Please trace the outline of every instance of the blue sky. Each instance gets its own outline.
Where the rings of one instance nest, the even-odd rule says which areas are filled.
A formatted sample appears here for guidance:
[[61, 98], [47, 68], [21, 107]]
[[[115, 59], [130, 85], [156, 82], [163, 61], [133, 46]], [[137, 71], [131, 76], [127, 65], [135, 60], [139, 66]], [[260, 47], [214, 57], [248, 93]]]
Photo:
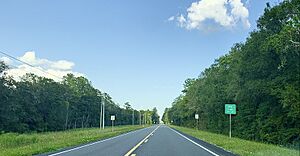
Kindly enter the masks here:
[[[128, 101], [135, 109], [150, 109], [157, 107], [161, 116], [165, 107], [170, 107], [172, 102], [181, 92], [184, 80], [196, 77], [206, 68], [212, 64], [216, 58], [227, 53], [235, 42], [243, 42], [256, 25], [255, 21], [263, 12], [266, 2], [270, 2], [273, 6], [279, 1], [255, 0], [242, 1], [249, 13], [250, 28], [244, 27], [241, 22], [230, 28], [224, 27], [219, 24], [208, 19], [206, 24], [216, 28], [212, 31], [204, 29], [188, 29], [180, 24], [176, 19], [182, 14], [187, 20], [187, 10], [195, 0], [157, 0], [145, 1], [141, 0], [121, 1], [87, 1], [71, 0], [67, 1], [55, 0], [48, 1], [30, 0], [23, 1], [5, 0], [0, 2], [0, 50], [20, 58], [28, 51], [35, 51], [36, 57], [54, 61], [59, 60], [72, 61], [75, 65], [72, 70], [83, 74], [90, 80], [95, 87], [109, 93], [117, 103], [121, 105]], [[175, 20], [167, 20], [173, 16]]]

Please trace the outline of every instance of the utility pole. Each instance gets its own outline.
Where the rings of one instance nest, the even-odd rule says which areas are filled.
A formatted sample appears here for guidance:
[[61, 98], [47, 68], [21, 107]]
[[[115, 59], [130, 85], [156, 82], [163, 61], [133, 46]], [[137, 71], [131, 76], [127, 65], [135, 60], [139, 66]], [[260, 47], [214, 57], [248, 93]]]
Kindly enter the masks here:
[[101, 102], [100, 100], [100, 106], [99, 119], [99, 127], [101, 131], [102, 125], [102, 102], [101, 93], [97, 92], [97, 96], [100, 97]]
[[145, 114], [143, 112], [143, 119], [142, 124], [143, 122], [143, 128], [145, 124], [144, 120], [145, 122]]
[[100, 130], [102, 127], [102, 104], [100, 102], [100, 112], [99, 117], [100, 115], [99, 126]]
[[147, 123], [147, 114], [145, 112], [145, 126]]
[[141, 127], [141, 112], [139, 110], [139, 124]]
[[102, 118], [103, 122], [102, 120], [103, 127], [102, 127], [104, 130], [105, 126], [105, 97], [103, 97], [103, 103], [102, 107], [103, 105], [102, 111], [103, 109], [103, 116]]
[[132, 109], [132, 125], [134, 125], [134, 109]]

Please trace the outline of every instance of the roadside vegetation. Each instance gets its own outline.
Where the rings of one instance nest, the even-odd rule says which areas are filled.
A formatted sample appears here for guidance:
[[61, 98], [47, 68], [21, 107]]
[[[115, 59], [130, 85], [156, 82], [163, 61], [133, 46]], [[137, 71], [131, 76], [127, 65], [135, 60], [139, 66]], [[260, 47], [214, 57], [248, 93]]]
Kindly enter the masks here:
[[299, 156], [300, 152], [299, 150], [291, 149], [274, 145], [270, 144], [266, 144], [252, 141], [245, 140], [233, 137], [231, 139], [227, 136], [225, 135], [212, 133], [204, 131], [197, 130], [195, 129], [176, 126], [170, 126], [184, 133], [209, 143], [220, 147], [235, 154], [243, 156]]
[[[159, 118], [156, 107], [151, 110], [134, 110], [128, 101], [122, 107], [115, 103], [108, 94], [93, 87], [90, 81], [84, 77], [77, 77], [71, 74], [64, 76], [61, 81], [55, 81], [52, 79], [37, 76], [31, 73], [29, 73], [18, 79], [7, 76], [5, 72], [9, 67], [0, 61], [0, 155], [6, 156], [15, 155], [30, 155], [52, 151], [62, 148], [81, 144], [118, 135], [123, 133], [141, 128], [140, 126], [120, 126], [123, 125], [133, 125], [159, 123]], [[104, 121], [106, 126], [111, 126], [110, 116], [115, 115], [116, 119], [113, 125], [118, 125], [112, 133], [110, 128], [101, 131], [97, 128], [100, 124], [101, 107], [105, 102], [105, 116]]]
[[[187, 127], [197, 127], [202, 130], [225, 135], [229, 132], [229, 116], [224, 113], [224, 104], [236, 104], [237, 108], [237, 114], [232, 116], [232, 133], [238, 138], [272, 144], [299, 149], [300, 143], [300, 34], [300, 0], [286, 0], [273, 7], [267, 3], [264, 13], [257, 21], [257, 28], [251, 33], [244, 43], [236, 43], [227, 54], [219, 58], [208, 68], [203, 71], [199, 77], [186, 80], [182, 93], [179, 97], [174, 100], [171, 108], [167, 108], [163, 116], [164, 123], [171, 123], [175, 125]], [[269, 146], [262, 144], [256, 144], [253, 149], [257, 149], [262, 152], [265, 148], [266, 152], [276, 152], [275, 146]], [[199, 114], [199, 124], [195, 122], [195, 114]], [[239, 144], [232, 144], [238, 147], [243, 146], [243, 143]], [[242, 151], [236, 153], [248, 154]], [[250, 145], [246, 148], [252, 148]]]
[[[129, 102], [126, 102], [123, 107], [114, 102], [110, 95], [93, 87], [90, 81], [84, 77], [77, 77], [71, 74], [66, 75], [59, 81], [39, 76], [29, 73], [20, 78], [14, 78], [6, 75], [6, 71], [9, 67], [0, 61], [0, 155], [6, 156], [15, 155], [30, 155], [54, 151], [63, 148], [73, 146], [107, 138], [141, 128], [141, 126], [121, 126], [124, 125], [131, 125], [159, 123], [159, 118], [156, 107], [151, 110], [137, 110], [133, 109]], [[101, 107], [105, 102], [105, 116], [104, 121], [107, 129], [103, 130], [99, 130], [100, 120]], [[110, 115], [115, 115], [116, 119], [114, 125], [117, 125], [111, 133], [111, 127]]]
[[[139, 124], [140, 119], [148, 124], [153, 123], [158, 123], [159, 117], [156, 108], [152, 110], [135, 110], [127, 101], [123, 107], [114, 102], [110, 95], [93, 87], [91, 82], [86, 78], [82, 76], [78, 77], [72, 74], [68, 74], [58, 81], [28, 73], [20, 78], [14, 78], [6, 75], [6, 71], [9, 67], [0, 61], [0, 133], [13, 132], [21, 133], [58, 131], [70, 129], [82, 128], [99, 127], [101, 109], [101, 105], [105, 104], [105, 123], [110, 126], [110, 116], [115, 114], [116, 118], [115, 125], [128, 125], [135, 124]], [[132, 114], [134, 114], [134, 121], [132, 118]]]
[[91, 142], [108, 138], [122, 134], [131, 131], [143, 128], [142, 126], [115, 126], [113, 133], [110, 127], [107, 127], [104, 131], [97, 128], [75, 129], [66, 131], [38, 133], [26, 134], [8, 133], [0, 135], [0, 156], [24, 156], [37, 154], [49, 152], [58, 150], [63, 148], [70, 147]]

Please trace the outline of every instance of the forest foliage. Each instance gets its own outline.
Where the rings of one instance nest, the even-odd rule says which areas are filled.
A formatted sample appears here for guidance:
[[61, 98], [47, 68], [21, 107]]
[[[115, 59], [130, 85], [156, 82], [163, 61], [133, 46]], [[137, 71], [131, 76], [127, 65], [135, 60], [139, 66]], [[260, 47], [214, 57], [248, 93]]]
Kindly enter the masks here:
[[165, 110], [163, 117], [163, 122], [183, 126], [192, 127], [196, 127], [196, 122], [194, 118], [194, 114], [198, 113], [200, 117], [198, 128], [200, 129], [223, 134], [228, 134], [229, 124], [229, 117], [224, 112], [224, 104], [229, 103], [233, 103], [237, 105], [237, 115], [233, 116], [232, 121], [232, 135], [241, 138], [276, 144], [289, 145], [299, 144], [300, 138], [300, 41], [300, 0], [289, 0], [272, 7], [268, 3], [264, 13], [257, 21], [257, 29], [251, 32], [245, 43], [236, 43], [227, 54], [215, 60], [214, 64], [202, 72], [198, 78], [185, 80], [184, 88], [181, 95], [173, 101], [172, 107]]
[[[83, 77], [76, 77], [71, 74], [64, 76], [62, 81], [58, 82], [48, 78], [42, 77], [29, 73], [22, 77], [20, 81], [16, 81], [11, 77], [7, 76], [6, 71], [9, 67], [0, 61], [0, 132], [37, 132], [56, 131], [76, 128], [99, 127], [100, 123], [100, 114], [101, 104], [105, 103], [105, 125], [111, 126], [110, 116], [115, 114], [116, 118], [114, 125], [149, 124], [158, 123], [159, 117], [156, 108], [152, 110], [134, 110], [128, 102], [124, 109], [114, 102], [110, 96], [110, 95], [95, 88], [94, 88], [89, 80]], [[134, 122], [132, 119], [134, 116]]]

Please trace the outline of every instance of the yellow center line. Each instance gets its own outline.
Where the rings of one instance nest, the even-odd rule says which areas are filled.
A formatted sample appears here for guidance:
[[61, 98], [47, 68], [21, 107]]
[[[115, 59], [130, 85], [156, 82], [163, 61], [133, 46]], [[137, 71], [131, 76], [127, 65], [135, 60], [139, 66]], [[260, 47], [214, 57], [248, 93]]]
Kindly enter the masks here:
[[123, 156], [130, 156], [130, 154], [132, 154], [140, 145], [154, 133], [160, 126], [160, 125], [156, 128], [149, 134], [141, 141], [130, 150]]

